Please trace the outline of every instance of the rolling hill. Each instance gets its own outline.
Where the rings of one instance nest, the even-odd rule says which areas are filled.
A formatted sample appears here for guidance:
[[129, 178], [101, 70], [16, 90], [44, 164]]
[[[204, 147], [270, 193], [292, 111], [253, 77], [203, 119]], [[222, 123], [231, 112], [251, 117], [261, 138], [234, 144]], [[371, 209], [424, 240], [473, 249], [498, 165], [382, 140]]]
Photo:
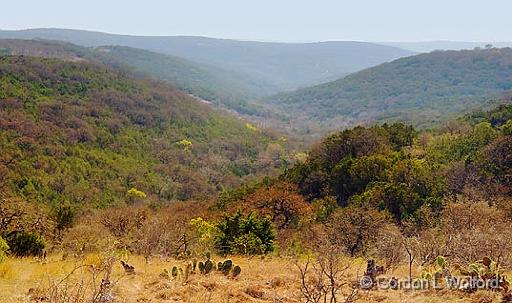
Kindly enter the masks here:
[[416, 52], [421, 53], [429, 52], [437, 50], [470, 50], [476, 48], [484, 48], [490, 45], [494, 47], [503, 48], [508, 47], [512, 47], [512, 42], [481, 42], [459, 41], [426, 41], [422, 42], [421, 41], [417, 42], [381, 42], [380, 44], [392, 46], [401, 48]]
[[28, 201], [35, 201], [52, 205], [68, 202], [95, 205], [112, 205], [134, 200], [146, 195], [161, 201], [181, 200], [202, 197], [217, 192], [223, 188], [238, 185], [243, 179], [269, 171], [283, 164], [274, 154], [285, 150], [282, 141], [239, 120], [217, 111], [163, 83], [136, 78], [120, 71], [115, 71], [104, 65], [87, 62], [64, 49], [57, 50], [49, 48], [46, 52], [67, 60], [21, 56], [0, 55], [0, 177], [0, 188], [2, 196], [16, 196]]
[[271, 97], [266, 100], [267, 104], [283, 114], [287, 113], [291, 124], [302, 126], [308, 121], [312, 127], [319, 125], [323, 130], [382, 121], [405, 121], [421, 127], [444, 121], [454, 114], [464, 112], [484, 105], [488, 99], [512, 88], [512, 48], [498, 49], [494, 48], [466, 51], [438, 51], [400, 59], [358, 72], [336, 81]]
[[271, 85], [256, 80], [246, 75], [228, 71], [215, 67], [197, 63], [181, 58], [129, 47], [113, 46], [104, 46], [93, 48], [82, 47], [65, 42], [41, 40], [0, 39], [0, 50], [7, 54], [58, 58], [66, 60], [83, 60], [108, 65], [114, 68], [130, 72], [137, 76], [147, 77], [167, 81], [181, 91], [213, 103], [217, 106], [233, 110], [239, 113], [253, 115], [261, 114], [255, 105], [250, 105], [249, 101], [263, 96], [261, 92], [277, 92], [276, 88]]
[[211, 65], [239, 73], [243, 73], [264, 83], [272, 83], [280, 90], [290, 90], [300, 87], [313, 85], [336, 79], [347, 74], [354, 72], [389, 61], [414, 54], [413, 52], [390, 46], [360, 42], [287, 43], [274, 43], [241, 41], [200, 37], [172, 36], [163, 37], [155, 36], [134, 36], [118, 35], [86, 31], [62, 29], [31, 29], [19, 31], [0, 31], [0, 38], [9, 39], [32, 39], [36, 38], [71, 42], [78, 45], [92, 47], [108, 45], [126, 46], [159, 52], [184, 58], [205, 64]]
[[252, 100], [258, 99], [278, 90], [273, 84], [263, 82], [245, 74], [229, 71], [212, 66], [197, 63], [177, 57], [129, 47], [117, 46], [106, 46], [94, 48], [94, 57], [110, 65], [125, 65], [131, 67], [140, 74], [149, 76], [172, 83], [177, 89], [227, 109], [235, 111], [240, 114], [255, 115], [262, 114]]

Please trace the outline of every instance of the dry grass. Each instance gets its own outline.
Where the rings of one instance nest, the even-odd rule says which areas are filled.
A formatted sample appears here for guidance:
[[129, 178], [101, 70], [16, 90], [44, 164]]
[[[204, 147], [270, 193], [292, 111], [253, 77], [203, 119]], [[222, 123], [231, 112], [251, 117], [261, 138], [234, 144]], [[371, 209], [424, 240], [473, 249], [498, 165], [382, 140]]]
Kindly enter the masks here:
[[[242, 266], [242, 274], [236, 278], [229, 278], [217, 272], [208, 275], [192, 274], [187, 283], [159, 277], [164, 269], [170, 270], [176, 264], [184, 267], [185, 261], [154, 259], [148, 263], [141, 257], [131, 256], [128, 261], [136, 270], [136, 275], [126, 275], [121, 265], [116, 262], [111, 277], [111, 281], [116, 281], [112, 291], [116, 302], [189, 302], [193, 303], [256, 302], [300, 302], [300, 286], [295, 261], [283, 258], [271, 257], [261, 258], [232, 257], [234, 263]], [[33, 259], [9, 259], [0, 265], [0, 302], [36, 302], [30, 298], [44, 298], [44, 293], [51, 281], [58, 281], [70, 273], [77, 264], [74, 260], [62, 261], [60, 256], [51, 256], [45, 264]], [[415, 291], [361, 291], [358, 302], [396, 302], [425, 303], [463, 302], [482, 303], [499, 302], [499, 294], [482, 291], [472, 295], [455, 291], [437, 291], [433, 290]], [[350, 260], [351, 268], [351, 276], [346, 276], [347, 280], [356, 280], [356, 276], [364, 271], [364, 259]], [[88, 274], [88, 269], [83, 269], [76, 272], [68, 281], [70, 289]], [[387, 274], [404, 278], [408, 270], [404, 267]], [[87, 262], [92, 263], [96, 262], [94, 256], [89, 256]]]

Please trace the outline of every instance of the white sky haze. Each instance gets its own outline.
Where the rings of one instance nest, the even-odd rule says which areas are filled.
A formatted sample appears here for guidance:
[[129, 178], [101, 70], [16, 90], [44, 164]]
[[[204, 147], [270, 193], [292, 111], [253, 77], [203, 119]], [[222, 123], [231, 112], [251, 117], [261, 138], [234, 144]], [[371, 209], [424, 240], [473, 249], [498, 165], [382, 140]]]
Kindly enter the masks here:
[[102, 0], [75, 1], [67, 0], [2, 0], [0, 4], [0, 29], [16, 29], [48, 27], [83, 29], [123, 34], [146, 35], [192, 35], [266, 41], [315, 41], [338, 40], [379, 41], [420, 41], [443, 40], [466, 41], [512, 41], [512, 0], [325, 0], [306, 1], [300, 0], [259, 0], [255, 1], [241, 0], [152, 0], [136, 1]]

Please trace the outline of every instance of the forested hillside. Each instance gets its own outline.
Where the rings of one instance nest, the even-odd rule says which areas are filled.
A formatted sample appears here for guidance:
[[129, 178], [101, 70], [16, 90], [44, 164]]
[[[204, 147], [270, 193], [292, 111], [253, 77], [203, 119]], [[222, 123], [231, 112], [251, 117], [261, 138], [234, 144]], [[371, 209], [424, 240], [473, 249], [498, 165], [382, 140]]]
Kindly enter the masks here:
[[[426, 131], [398, 122], [335, 131], [305, 153], [295, 154], [295, 164], [289, 165], [285, 141], [223, 114], [161, 82], [138, 79], [100, 64], [93, 64], [71, 54], [57, 54], [66, 60], [0, 55], [0, 216], [1, 298], [26, 298], [30, 302], [71, 300], [82, 302], [103, 293], [97, 277], [119, 281], [111, 291], [117, 301], [137, 300], [155, 302], [201, 300], [215, 295], [215, 302], [224, 302], [236, 296], [241, 302], [258, 301], [274, 302], [277, 295], [284, 302], [310, 302], [310, 289], [318, 290], [318, 298], [349, 298], [349, 302], [396, 302], [411, 294], [410, 289], [376, 292], [359, 283], [360, 273], [376, 262], [392, 277], [429, 280], [444, 271], [461, 277], [496, 278], [512, 265], [512, 242], [510, 237], [512, 189], [512, 105], [501, 106], [489, 111], [476, 111]], [[439, 302], [486, 301], [509, 297], [508, 286], [502, 282], [492, 289], [472, 289], [419, 290], [417, 298], [437, 296]], [[365, 277], [386, 277], [366, 270]], [[492, 103], [511, 101], [507, 95]]]
[[450, 119], [459, 114], [485, 105], [493, 95], [512, 89], [512, 48], [502, 49], [480, 49], [464, 51], [440, 51], [404, 58], [356, 73], [336, 81], [268, 98], [268, 104], [280, 111], [289, 115], [291, 123], [299, 127], [309, 122], [313, 126], [318, 125], [330, 129], [346, 126], [383, 121], [404, 121], [422, 127], [429, 126]]
[[241, 114], [255, 115], [262, 114], [262, 109], [250, 102], [278, 91], [277, 87], [269, 82], [262, 81], [245, 74], [229, 71], [216, 67], [197, 63], [181, 58], [128, 47], [116, 46], [97, 47], [93, 51], [94, 57], [104, 62], [112, 65], [121, 64], [132, 67], [136, 71], [171, 83], [180, 90], [225, 108], [236, 111]]
[[512, 257], [509, 253], [510, 242], [499, 242], [507, 236], [507, 226], [511, 220], [510, 205], [512, 193], [512, 105], [499, 107], [489, 112], [477, 112], [430, 131], [421, 131], [400, 123], [354, 128], [334, 133], [317, 145], [300, 161], [278, 178], [265, 180], [222, 194], [217, 203], [219, 209], [240, 210], [254, 212], [272, 219], [280, 247], [287, 247], [292, 250], [297, 249], [297, 240], [308, 248], [325, 242], [329, 250], [334, 247], [351, 256], [374, 256], [393, 264], [407, 258], [406, 249], [428, 265], [438, 256], [449, 256], [455, 262], [466, 262], [488, 256], [510, 265]]
[[350, 73], [396, 59], [414, 54], [413, 52], [394, 47], [371, 43], [346, 41], [340, 42], [306, 43], [277, 43], [242, 41], [199, 37], [177, 36], [160, 37], [156, 36], [137, 36], [119, 35], [88, 31], [61, 29], [31, 29], [18, 31], [0, 31], [0, 38], [9, 39], [32, 39], [36, 38], [65, 41], [79, 45], [93, 47], [109, 45], [126, 46], [149, 50], [180, 57], [232, 71], [245, 74], [250, 78], [265, 83], [272, 83], [282, 91], [313, 85], [333, 80]]
[[136, 76], [149, 77], [169, 82], [178, 89], [184, 92], [213, 103], [217, 106], [235, 111], [241, 114], [256, 115], [262, 115], [264, 110], [248, 102], [271, 92], [277, 92], [276, 88], [270, 84], [255, 80], [243, 74], [239, 74], [211, 66], [200, 64], [181, 58], [128, 47], [114, 46], [105, 46], [94, 48], [87, 48], [74, 45], [66, 42], [39, 40], [20, 40], [0, 39], [0, 51], [6, 54], [58, 58], [66, 60], [79, 60], [105, 64], [119, 70], [130, 72]]
[[240, 183], [246, 177], [269, 172], [285, 164], [285, 142], [246, 123], [213, 110], [208, 106], [162, 83], [136, 79], [102, 65], [81, 62], [76, 57], [70, 57], [68, 61], [20, 56], [0, 56], [0, 174], [1, 188], [4, 196], [17, 196], [26, 200], [51, 204], [74, 203], [97, 205], [109, 205], [138, 200], [147, 195], [154, 201], [184, 200], [213, 194], [220, 190]]

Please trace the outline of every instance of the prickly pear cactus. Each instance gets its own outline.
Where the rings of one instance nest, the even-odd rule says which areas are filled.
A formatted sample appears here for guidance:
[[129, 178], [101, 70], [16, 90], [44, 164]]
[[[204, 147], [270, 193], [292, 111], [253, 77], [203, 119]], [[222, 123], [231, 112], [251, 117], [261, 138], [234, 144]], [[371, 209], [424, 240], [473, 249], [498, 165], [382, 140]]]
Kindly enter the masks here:
[[162, 278], [167, 279], [169, 279], [170, 278], [169, 273], [167, 269], [164, 269], [163, 272], [161, 272], [159, 276]]
[[472, 263], [468, 265], [468, 271], [471, 276], [471, 274], [477, 276], [478, 276], [479, 272], [480, 272], [480, 268], [479, 268], [478, 264], [474, 263]]
[[201, 274], [205, 274], [205, 264], [203, 262], [199, 262], [198, 265], [199, 269]]
[[177, 266], [173, 266], [172, 271], [171, 269], [171, 274], [173, 279], [177, 279], [179, 272], [178, 274], [178, 270]]
[[428, 271], [423, 271], [421, 275], [421, 278], [424, 280], [428, 280], [428, 281], [432, 280], [432, 274]]
[[222, 267], [221, 271], [222, 271], [224, 275], [228, 275], [231, 270], [233, 266], [233, 264], [232, 260], [225, 260], [222, 265]]
[[214, 263], [213, 265], [213, 262], [211, 260], [207, 260], [204, 265], [205, 267], [205, 274], [209, 274], [212, 271]]
[[446, 260], [443, 256], [438, 256], [436, 259], [436, 265], [442, 270], [446, 268], [448, 264]]
[[234, 278], [240, 275], [241, 271], [241, 267], [237, 265], [237, 266], [234, 267], [232, 271], [232, 275]]

